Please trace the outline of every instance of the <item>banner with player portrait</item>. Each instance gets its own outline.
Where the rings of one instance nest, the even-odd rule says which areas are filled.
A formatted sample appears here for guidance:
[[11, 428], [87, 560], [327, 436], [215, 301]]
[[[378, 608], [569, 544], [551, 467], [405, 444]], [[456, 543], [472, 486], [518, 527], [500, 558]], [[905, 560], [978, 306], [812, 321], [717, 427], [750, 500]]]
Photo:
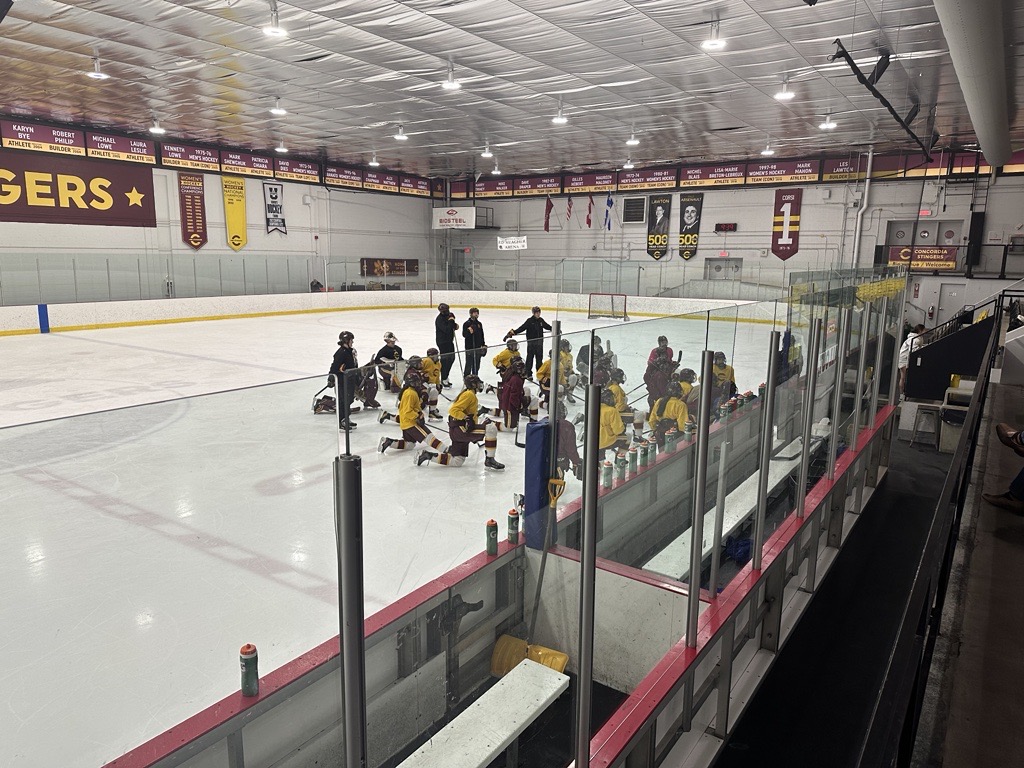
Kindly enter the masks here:
[[648, 221], [647, 252], [654, 260], [659, 260], [667, 254], [669, 249], [670, 216], [672, 197], [669, 193], [664, 195], [653, 195], [648, 197]]
[[679, 253], [684, 260], [688, 260], [696, 254], [699, 244], [699, 235], [704, 193], [683, 193], [679, 195], [680, 209], [680, 220]]

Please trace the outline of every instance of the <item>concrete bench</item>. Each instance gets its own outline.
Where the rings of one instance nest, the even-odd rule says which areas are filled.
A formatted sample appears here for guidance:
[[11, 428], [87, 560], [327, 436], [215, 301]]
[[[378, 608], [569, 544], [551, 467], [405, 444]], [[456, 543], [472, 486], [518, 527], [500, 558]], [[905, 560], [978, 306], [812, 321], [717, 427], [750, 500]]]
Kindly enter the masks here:
[[[731, 535], [756, 511], [759, 473], [755, 472], [726, 496], [722, 531], [722, 543]], [[656, 572], [677, 580], [685, 580], [689, 575], [692, 526], [685, 531], [643, 565], [644, 569]], [[786, 459], [774, 457], [769, 464], [768, 491], [770, 497], [793, 473], [798, 471], [801, 458], [799, 452], [795, 452], [795, 457]], [[718, 510], [713, 508], [705, 513], [702, 541], [702, 557], [710, 556], [713, 547], [715, 518]], [[777, 452], [781, 455], [789, 455], [799, 443], [794, 441]], [[824, 441], [820, 438], [812, 438], [811, 445], [812, 454], [821, 448]]]
[[509, 747], [514, 745], [519, 735], [568, 688], [570, 677], [526, 658], [401, 764], [399, 768], [484, 768]]

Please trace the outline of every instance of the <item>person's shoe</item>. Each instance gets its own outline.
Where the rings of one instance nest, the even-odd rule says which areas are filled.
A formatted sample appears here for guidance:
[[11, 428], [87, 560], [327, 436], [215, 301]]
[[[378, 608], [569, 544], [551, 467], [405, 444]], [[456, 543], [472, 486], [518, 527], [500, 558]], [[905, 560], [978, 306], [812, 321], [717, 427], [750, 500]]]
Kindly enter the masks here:
[[391, 414], [386, 411], [382, 411], [378, 418], [378, 423], [382, 424], [391, 418]]
[[583, 423], [585, 419], [585, 414], [581, 412], [574, 417], [573, 421], [573, 425], [577, 425]]
[[383, 455], [390, 446], [394, 443], [394, 439], [386, 436], [380, 439], [378, 446], [378, 451]]
[[442, 385], [445, 387], [452, 387], [452, 383], [447, 379], [446, 379], [442, 381]]
[[415, 459], [416, 465], [419, 466], [437, 456], [437, 453], [432, 452], [428, 450], [422, 450], [416, 455]]
[[339, 428], [347, 431], [357, 429], [357, 424], [348, 419], [344, 419], [339, 422]]
[[1008, 493], [996, 494], [982, 493], [983, 500], [999, 508], [1019, 514], [1024, 514], [1024, 501], [1018, 500]]
[[358, 413], [361, 409], [362, 408], [358, 406], [354, 406], [349, 408], [349, 413], [351, 414]]
[[477, 415], [478, 417], [490, 414], [491, 410], [489, 407], [480, 406], [478, 409]]
[[1019, 431], [1012, 429], [1008, 424], [1002, 423], [996, 424], [996, 433], [998, 438], [1003, 444], [1012, 449], [1020, 456], [1024, 456], [1024, 445], [1021, 441], [1021, 435]]
[[380, 409], [381, 407], [380, 403], [374, 400], [372, 400], [364, 404], [367, 409]]
[[485, 386], [484, 394], [491, 394], [495, 392], [497, 392], [496, 391], [495, 387], [489, 384]]
[[493, 470], [505, 470], [505, 465], [496, 461], [493, 457], [486, 457], [484, 464], [485, 468]]
[[566, 393], [566, 398], [569, 404], [575, 404], [577, 401], [575, 397], [573, 396], [571, 392], [567, 392], [569, 393]]

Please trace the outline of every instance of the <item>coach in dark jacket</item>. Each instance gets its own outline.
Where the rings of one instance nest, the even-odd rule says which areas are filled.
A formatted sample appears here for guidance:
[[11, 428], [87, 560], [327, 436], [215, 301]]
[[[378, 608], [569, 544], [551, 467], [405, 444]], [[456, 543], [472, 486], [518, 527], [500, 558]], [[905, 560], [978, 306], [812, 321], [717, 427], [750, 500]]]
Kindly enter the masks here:
[[459, 326], [455, 317], [446, 303], [440, 303], [438, 307], [438, 314], [435, 320], [435, 339], [441, 358], [441, 376], [443, 385], [450, 388], [449, 373], [455, 361], [455, 348], [454, 343], [455, 333]]
[[469, 310], [469, 319], [462, 325], [462, 332], [464, 339], [464, 346], [466, 353], [465, 375], [475, 374], [479, 376], [479, 364], [486, 351], [486, 345], [483, 326], [479, 319], [479, 309], [475, 307]]
[[550, 331], [551, 327], [541, 316], [541, 310], [540, 306], [533, 306], [532, 311], [532, 316], [517, 328], [510, 330], [506, 335], [504, 340], [524, 332], [527, 339], [527, 356], [525, 364], [527, 377], [531, 379], [535, 361], [537, 368], [541, 365], [545, 358], [543, 347], [543, 336], [545, 330]]

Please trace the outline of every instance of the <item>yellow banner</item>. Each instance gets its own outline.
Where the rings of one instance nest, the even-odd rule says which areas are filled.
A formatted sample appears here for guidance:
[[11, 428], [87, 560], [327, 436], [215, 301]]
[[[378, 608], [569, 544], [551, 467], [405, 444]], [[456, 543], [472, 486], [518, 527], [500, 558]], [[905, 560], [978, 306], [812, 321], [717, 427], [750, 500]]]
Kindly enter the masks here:
[[247, 244], [245, 181], [243, 178], [228, 176], [221, 176], [224, 202], [227, 243], [232, 250], [239, 251]]

